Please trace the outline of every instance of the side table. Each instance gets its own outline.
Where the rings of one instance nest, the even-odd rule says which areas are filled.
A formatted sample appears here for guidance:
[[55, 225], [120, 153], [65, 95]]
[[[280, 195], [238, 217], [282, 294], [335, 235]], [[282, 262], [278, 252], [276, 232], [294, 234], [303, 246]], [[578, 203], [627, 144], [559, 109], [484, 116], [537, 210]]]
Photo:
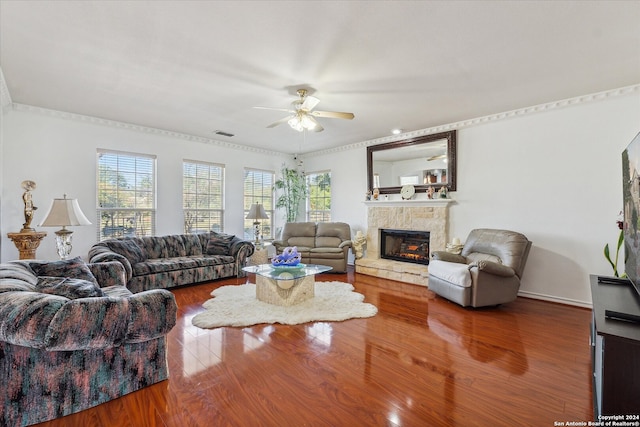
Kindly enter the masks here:
[[247, 266], [248, 265], [252, 266], [264, 264], [269, 264], [268, 253], [268, 245], [263, 245], [255, 246], [254, 244], [254, 252], [249, 258]]
[[21, 231], [16, 233], [7, 233], [8, 238], [12, 240], [19, 251], [19, 259], [36, 259], [36, 251], [41, 241], [47, 234], [46, 232], [29, 231], [25, 232]]

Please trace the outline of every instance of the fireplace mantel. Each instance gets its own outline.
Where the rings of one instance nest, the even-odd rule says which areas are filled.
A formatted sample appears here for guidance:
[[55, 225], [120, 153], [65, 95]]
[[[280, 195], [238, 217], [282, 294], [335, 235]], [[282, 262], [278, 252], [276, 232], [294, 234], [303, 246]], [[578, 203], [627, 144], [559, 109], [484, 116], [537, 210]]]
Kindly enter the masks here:
[[368, 207], [446, 207], [455, 200], [451, 199], [412, 199], [410, 200], [378, 200], [364, 201], [363, 203]]

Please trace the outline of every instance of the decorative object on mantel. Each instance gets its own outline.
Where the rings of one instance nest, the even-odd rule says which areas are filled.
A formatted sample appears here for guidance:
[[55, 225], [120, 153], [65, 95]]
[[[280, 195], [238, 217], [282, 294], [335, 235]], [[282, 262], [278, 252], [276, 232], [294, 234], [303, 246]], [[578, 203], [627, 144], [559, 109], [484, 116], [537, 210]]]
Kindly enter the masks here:
[[62, 260], [67, 259], [72, 249], [72, 237], [73, 231], [66, 229], [66, 226], [71, 226], [92, 225], [83, 213], [79, 206], [77, 199], [67, 199], [65, 193], [62, 199], [57, 198], [53, 200], [44, 220], [40, 225], [46, 227], [62, 226], [62, 229], [55, 232], [56, 236], [56, 245], [58, 254]]
[[412, 198], [414, 196], [415, 192], [415, 188], [414, 186], [409, 184], [410, 185], [404, 185], [401, 189], [401, 196], [403, 200], [408, 200]]
[[47, 234], [46, 232], [39, 232], [35, 231], [12, 233], [7, 233], [8, 238], [12, 240], [19, 252], [19, 259], [23, 260], [26, 259], [36, 259], [36, 251], [39, 246], [41, 241]]
[[439, 198], [446, 199], [447, 197], [447, 191], [446, 187], [442, 186], [438, 192]]
[[364, 253], [364, 246], [366, 246], [366, 237], [361, 230], [358, 230], [353, 240], [352, 241], [353, 248], [355, 253], [355, 258], [358, 259], [362, 258]]
[[25, 222], [21, 231], [19, 232], [24, 233], [34, 231], [36, 231], [31, 227], [31, 223], [33, 218], [34, 211], [38, 209], [33, 203], [31, 191], [36, 189], [36, 182], [30, 180], [26, 180], [21, 183], [22, 188], [25, 190], [22, 196], [24, 204], [24, 214]]
[[380, 193], [379, 186], [380, 188], [380, 178], [379, 174], [375, 173], [373, 177], [373, 192], [372, 194], [373, 200], [378, 200]]
[[433, 199], [435, 190], [434, 191], [434, 187], [430, 186], [429, 185], [426, 192], [428, 199]]
[[462, 250], [464, 246], [458, 237], [454, 237], [451, 243], [447, 243], [446, 246], [446, 252], [452, 253], [455, 254], [461, 254]]

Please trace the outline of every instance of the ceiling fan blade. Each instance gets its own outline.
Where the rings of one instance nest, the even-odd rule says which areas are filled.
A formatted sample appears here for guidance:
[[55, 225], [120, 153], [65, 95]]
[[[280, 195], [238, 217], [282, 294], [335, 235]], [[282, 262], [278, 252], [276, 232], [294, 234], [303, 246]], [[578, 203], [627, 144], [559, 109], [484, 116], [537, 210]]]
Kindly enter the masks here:
[[253, 109], [260, 109], [267, 110], [280, 111], [293, 113], [294, 111], [290, 109], [278, 108], [266, 107], [258, 106], [254, 106]]
[[320, 101], [318, 98], [311, 96], [306, 96], [300, 108], [306, 111], [310, 111], [317, 106]]
[[442, 159], [446, 158], [448, 156], [445, 154], [441, 154], [443, 155], [438, 155], [432, 156], [426, 159], [427, 161], [431, 161], [435, 160]]
[[295, 116], [287, 116], [267, 126], [267, 128], [272, 128], [285, 123], [293, 117]]
[[310, 114], [316, 117], [333, 118], [347, 119], [350, 120], [354, 118], [355, 117], [353, 113], [343, 112], [339, 112], [319, 111], [313, 111], [308, 114]]

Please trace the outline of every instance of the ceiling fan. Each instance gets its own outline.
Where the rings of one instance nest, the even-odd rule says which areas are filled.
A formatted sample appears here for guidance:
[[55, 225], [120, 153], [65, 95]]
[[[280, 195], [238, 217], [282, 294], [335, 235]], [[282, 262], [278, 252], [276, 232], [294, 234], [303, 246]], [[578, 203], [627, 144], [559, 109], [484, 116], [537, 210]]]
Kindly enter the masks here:
[[253, 107], [257, 109], [264, 109], [289, 112], [291, 114], [267, 126], [267, 128], [272, 128], [284, 123], [288, 123], [293, 129], [302, 132], [304, 129], [316, 132], [320, 132], [325, 130], [315, 118], [317, 117], [328, 118], [338, 118], [352, 120], [355, 114], [346, 112], [313, 111], [320, 101], [318, 98], [308, 95], [306, 89], [298, 89], [297, 92], [299, 98], [291, 103], [292, 109], [287, 109], [264, 107]]

